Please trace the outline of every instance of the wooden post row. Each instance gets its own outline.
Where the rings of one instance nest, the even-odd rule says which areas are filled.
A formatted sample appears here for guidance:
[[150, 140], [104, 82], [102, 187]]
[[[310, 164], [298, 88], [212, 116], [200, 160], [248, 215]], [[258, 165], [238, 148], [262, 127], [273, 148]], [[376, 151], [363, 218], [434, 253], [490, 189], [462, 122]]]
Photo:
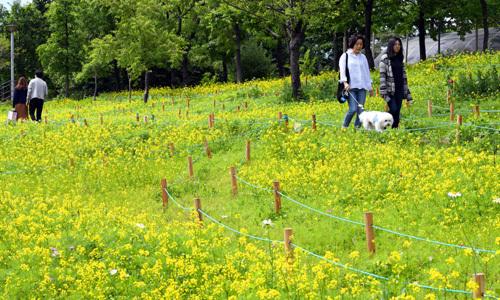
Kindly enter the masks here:
[[206, 153], [207, 157], [210, 159], [212, 158], [211, 149], [209, 147], [207, 139], [205, 137], [204, 142], [204, 146]]
[[276, 214], [279, 214], [281, 209], [281, 201], [280, 188], [279, 181], [275, 180], [273, 183], [273, 187], [275, 200], [275, 210]]
[[201, 204], [201, 200], [199, 198], [195, 198], [194, 201], [195, 210], [196, 210], [198, 216], [198, 220], [201, 222], [203, 221], [203, 217], [201, 212], [199, 211], [202, 209]]
[[477, 288], [473, 290], [473, 298], [476, 299], [481, 299], [484, 297], [485, 293], [485, 277], [484, 273], [476, 273], [473, 275], [475, 283], [477, 284]]
[[250, 148], [250, 142], [251, 144], [250, 140], [247, 140], [246, 143], [246, 161], [249, 162], [251, 157], [251, 152], [250, 154], [251, 149]]
[[174, 143], [171, 142], [169, 145], [170, 151], [171, 156], [174, 156], [175, 150]]
[[474, 105], [473, 110], [474, 116], [477, 118], [481, 117], [480, 116], [480, 109], [479, 105]]
[[369, 253], [374, 254], [375, 252], [375, 244], [374, 237], [375, 239], [373, 224], [373, 215], [371, 212], [367, 212], [364, 214], [365, 224], [365, 232], [367, 244], [367, 248]]
[[293, 254], [292, 240], [292, 236], [293, 232], [292, 228], [285, 228], [284, 231], [284, 243], [285, 253], [290, 256], [294, 255]]
[[230, 166], [231, 183], [231, 187], [232, 195], [235, 196], [236, 196], [238, 192], [237, 181], [236, 174], [236, 170], [234, 166], [232, 166], [231, 168]]
[[165, 178], [163, 178], [162, 177], [161, 182], [162, 200], [163, 208], [166, 208], [168, 203], [167, 185], [167, 182]]
[[191, 156], [188, 156], [188, 169], [189, 177], [192, 178], [194, 177], [193, 165], [192, 158]]

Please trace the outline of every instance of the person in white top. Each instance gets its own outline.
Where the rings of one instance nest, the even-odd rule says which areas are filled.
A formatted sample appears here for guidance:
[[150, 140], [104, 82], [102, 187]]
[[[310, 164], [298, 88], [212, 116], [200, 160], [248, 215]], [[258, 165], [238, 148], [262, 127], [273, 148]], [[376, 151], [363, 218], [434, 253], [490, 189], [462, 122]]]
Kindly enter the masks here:
[[[360, 52], [364, 47], [365, 38], [360, 35], [354, 35], [349, 40], [349, 49], [341, 56], [339, 61], [340, 77], [340, 82], [344, 82], [344, 89], [349, 92], [349, 109], [345, 116], [342, 127], [347, 128], [355, 114], [357, 114], [354, 126], [358, 129], [361, 125], [359, 115], [363, 110], [366, 99], [366, 94], [368, 90], [371, 96], [373, 95], [372, 81], [370, 77], [370, 72], [366, 56]], [[346, 57], [347, 59], [347, 74], [346, 71]]]
[[[42, 118], [41, 118], [43, 107], [44, 101], [48, 94], [48, 88], [46, 82], [42, 79], [43, 73], [38, 70], [35, 73], [35, 78], [29, 81], [27, 96], [27, 100], [29, 107], [29, 112], [31, 119], [40, 122]], [[36, 112], [36, 117], [34, 116]]]

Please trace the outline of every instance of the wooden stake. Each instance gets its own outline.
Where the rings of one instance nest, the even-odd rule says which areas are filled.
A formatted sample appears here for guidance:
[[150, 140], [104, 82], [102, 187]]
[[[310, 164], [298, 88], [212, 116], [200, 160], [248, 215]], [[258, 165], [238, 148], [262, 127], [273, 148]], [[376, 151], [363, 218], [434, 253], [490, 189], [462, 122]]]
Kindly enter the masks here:
[[293, 248], [291, 244], [292, 244], [292, 236], [293, 232], [292, 228], [285, 228], [284, 231], [284, 243], [285, 253], [289, 256], [293, 256]]
[[431, 118], [432, 116], [432, 100], [428, 100], [428, 108], [427, 106], [428, 117]]
[[192, 158], [191, 156], [188, 156], [188, 169], [189, 177], [192, 178], [194, 177], [193, 165]]
[[162, 178], [161, 181], [162, 200], [162, 202], [164, 210], [167, 206], [168, 202], [167, 185], [167, 182], [165, 178]]
[[148, 117], [146, 116], [144, 116], [144, 123], [146, 123], [147, 125], [148, 121]]
[[251, 144], [250, 140], [247, 140], [246, 143], [246, 161], [249, 162], [251, 157], [250, 146], [250, 142]]
[[103, 116], [104, 115], [100, 114], [100, 124], [103, 125]]
[[452, 102], [450, 102], [450, 121], [452, 121], [453, 122], [455, 118], [454, 109], [454, 103]]
[[136, 113], [136, 122], [139, 122], [140, 118], [139, 113]]
[[173, 144], [172, 141], [169, 145], [170, 151], [171, 156], [173, 157], [175, 152], [174, 142]]
[[280, 188], [279, 181], [275, 180], [273, 183], [273, 187], [275, 199], [275, 210], [276, 214], [278, 214], [280, 213], [281, 205], [281, 201]]
[[447, 103], [451, 104], [451, 89], [448, 89], [447, 92]]
[[175, 101], [173, 95], [171, 98], [171, 105], [174, 106], [175, 105]]
[[209, 147], [208, 142], [205, 138], [204, 140], [204, 145], [207, 157], [210, 159], [212, 158], [212, 156], [211, 151]]
[[245, 101], [244, 104], [244, 109], [247, 110], [248, 110], [248, 102]]
[[234, 196], [236, 196], [238, 192], [237, 181], [236, 174], [236, 170], [234, 166], [230, 167], [231, 182], [231, 186], [232, 194]]
[[473, 106], [473, 109], [474, 115], [477, 119], [478, 118], [480, 117], [480, 106], [476, 104], [476, 105]]
[[278, 112], [278, 120], [281, 120], [283, 116], [282, 117], [282, 112], [280, 112], [282, 111]]
[[211, 113], [208, 117], [208, 124], [209, 128], [212, 128], [212, 117]]
[[201, 223], [203, 220], [203, 216], [200, 211], [201, 211], [202, 207], [201, 209], [201, 200], [199, 198], [195, 198], [194, 201], [195, 209], [197, 213], [198, 217], [198, 219]]
[[186, 103], [187, 109], [190, 109], [190, 99], [188, 96], [186, 99]]
[[317, 128], [316, 125], [316, 116], [314, 113], [312, 116], [312, 128], [315, 132]]
[[460, 142], [461, 133], [460, 128], [462, 124], [462, 117], [461, 115], [457, 115], [457, 119], [456, 136], [456, 143], [459, 144]]
[[485, 293], [485, 277], [484, 273], [475, 273], [473, 276], [476, 283], [478, 287], [477, 288], [473, 290], [473, 298], [476, 299], [480, 299], [484, 297]]
[[164, 113], [165, 109], [165, 103], [163, 100], [162, 105], [162, 110]]
[[365, 224], [365, 230], [367, 245], [368, 252], [372, 254], [376, 253], [375, 252], [375, 243], [374, 238], [375, 238], [374, 234], [373, 223], [373, 216], [371, 212], [367, 212], [364, 214]]

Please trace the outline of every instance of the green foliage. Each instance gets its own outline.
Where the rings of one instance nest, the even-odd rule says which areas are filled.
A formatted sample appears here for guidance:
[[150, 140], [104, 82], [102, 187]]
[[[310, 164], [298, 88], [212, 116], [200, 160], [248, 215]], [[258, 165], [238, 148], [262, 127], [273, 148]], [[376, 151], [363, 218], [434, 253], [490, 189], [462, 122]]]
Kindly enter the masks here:
[[51, 34], [46, 42], [37, 48], [37, 52], [40, 58], [45, 73], [48, 74], [57, 87], [67, 87], [74, 82], [75, 75], [80, 69], [83, 56], [83, 48], [85, 41], [84, 34], [81, 21], [78, 17], [78, 12], [81, 3], [80, 0], [60, 0], [52, 2], [46, 14], [47, 19], [50, 25]]
[[265, 49], [261, 46], [254, 40], [251, 40], [242, 45], [241, 50], [241, 61], [243, 72], [243, 80], [250, 80], [258, 78], [266, 78], [271, 76], [273, 72], [274, 66], [270, 57]]
[[460, 98], [479, 100], [479, 98], [491, 95], [497, 95], [500, 91], [500, 77], [498, 76], [498, 72], [495, 66], [492, 66], [483, 71], [479, 69], [474, 72], [466, 71], [468, 72], [459, 72], [457, 80], [454, 87], [455, 95]]

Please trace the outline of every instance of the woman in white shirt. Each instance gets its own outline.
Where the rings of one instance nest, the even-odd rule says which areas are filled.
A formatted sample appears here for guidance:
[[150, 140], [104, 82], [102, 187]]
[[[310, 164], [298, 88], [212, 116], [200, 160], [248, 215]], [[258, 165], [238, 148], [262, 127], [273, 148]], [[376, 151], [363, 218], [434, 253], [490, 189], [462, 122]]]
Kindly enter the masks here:
[[[349, 106], [349, 111], [346, 113], [342, 127], [347, 128], [355, 114], [357, 114], [354, 126], [357, 128], [361, 126], [359, 115], [363, 110], [366, 99], [366, 93], [368, 90], [373, 97], [372, 81], [370, 77], [370, 72], [366, 56], [360, 52], [364, 47], [364, 37], [360, 35], [354, 35], [349, 40], [349, 49], [340, 58], [339, 64], [340, 74], [340, 81], [344, 83], [344, 89], [349, 92], [349, 98], [348, 102]], [[346, 72], [346, 55], [348, 55], [347, 63], [348, 75]]]

